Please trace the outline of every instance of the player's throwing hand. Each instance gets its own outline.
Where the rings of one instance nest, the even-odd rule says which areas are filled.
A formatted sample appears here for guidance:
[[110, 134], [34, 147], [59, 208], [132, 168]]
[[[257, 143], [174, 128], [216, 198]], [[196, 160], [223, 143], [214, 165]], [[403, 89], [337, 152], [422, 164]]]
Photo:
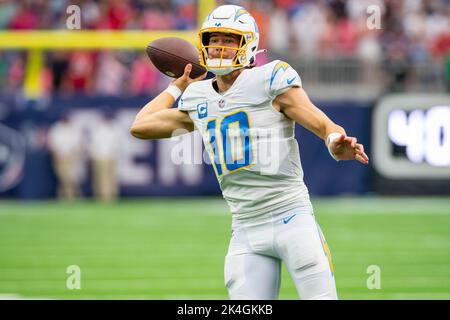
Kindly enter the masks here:
[[177, 86], [183, 93], [185, 89], [186, 89], [188, 85], [192, 83], [197, 81], [202, 80], [206, 77], [207, 73], [206, 71], [203, 75], [202, 75], [194, 79], [190, 78], [190, 73], [192, 70], [192, 66], [191, 64], [187, 64], [184, 70], [184, 74], [180, 77], [179, 78], [172, 81], [172, 84]]
[[364, 164], [369, 164], [369, 159], [364, 150], [364, 145], [357, 143], [357, 139], [354, 137], [350, 137], [343, 134], [339, 138], [335, 139], [331, 142], [329, 147], [331, 152], [332, 152], [337, 160], [352, 160], [354, 159]]

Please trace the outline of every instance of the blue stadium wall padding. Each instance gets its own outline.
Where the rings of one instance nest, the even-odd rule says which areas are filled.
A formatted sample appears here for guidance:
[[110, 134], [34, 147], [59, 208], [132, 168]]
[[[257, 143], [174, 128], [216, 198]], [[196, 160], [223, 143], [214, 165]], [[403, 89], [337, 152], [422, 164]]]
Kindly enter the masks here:
[[[57, 182], [52, 168], [50, 154], [42, 138], [50, 126], [64, 115], [79, 112], [87, 112], [108, 114], [125, 124], [124, 134], [130, 143], [135, 143], [128, 130], [132, 120], [129, 115], [134, 115], [150, 98], [146, 97], [93, 97], [78, 96], [65, 98], [57, 97], [40, 103], [6, 100], [0, 100], [0, 123], [22, 137], [27, 142], [24, 152], [25, 162], [21, 169], [21, 178], [6, 189], [0, 190], [0, 197], [28, 199], [43, 199], [55, 197]], [[372, 174], [371, 166], [365, 166], [355, 161], [337, 162], [331, 158], [322, 140], [302, 127], [297, 126], [296, 135], [300, 148], [302, 165], [305, 173], [304, 179], [312, 195], [365, 194], [373, 191]], [[146, 141], [149, 151], [133, 158], [133, 164], [141, 166], [141, 170], [147, 166], [152, 167], [153, 179], [136, 184], [131, 181], [121, 183], [120, 189], [122, 197], [143, 196], [179, 196], [212, 195], [221, 194], [211, 165], [202, 163], [200, 172], [202, 177], [199, 181], [188, 183], [181, 179], [174, 181], [171, 185], [163, 184], [157, 174], [159, 169], [157, 161], [159, 141]], [[370, 154], [370, 131], [372, 103], [348, 102], [316, 103], [330, 118], [346, 129], [348, 135], [355, 136], [365, 145], [366, 153]], [[81, 182], [84, 196], [92, 196], [90, 165], [86, 164], [85, 175]], [[5, 176], [9, 167], [6, 158], [0, 160], [0, 178]], [[8, 150], [7, 137], [1, 136], [0, 130], [0, 144]], [[127, 118], [119, 119], [123, 114], [127, 114]]]

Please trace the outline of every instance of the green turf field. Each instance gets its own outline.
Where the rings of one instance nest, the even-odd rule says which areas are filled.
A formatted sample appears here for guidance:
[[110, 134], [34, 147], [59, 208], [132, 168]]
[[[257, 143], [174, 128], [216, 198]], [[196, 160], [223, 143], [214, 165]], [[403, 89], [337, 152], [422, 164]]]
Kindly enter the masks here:
[[[73, 204], [59, 204], [55, 202], [20, 203], [0, 201], [0, 298], [126, 299], [227, 299], [223, 281], [223, 262], [230, 235], [230, 217], [224, 199], [179, 200], [175, 199], [144, 200], [128, 200], [112, 205], [84, 202]], [[450, 299], [450, 198], [314, 198], [313, 202], [317, 219], [320, 223], [332, 253], [339, 299]], [[81, 268], [81, 290], [66, 289], [67, 267], [75, 264]], [[371, 265], [378, 265], [381, 271], [381, 289], [368, 289], [366, 284], [369, 276], [366, 269]], [[297, 299], [296, 293], [288, 274], [284, 268], [280, 299]]]

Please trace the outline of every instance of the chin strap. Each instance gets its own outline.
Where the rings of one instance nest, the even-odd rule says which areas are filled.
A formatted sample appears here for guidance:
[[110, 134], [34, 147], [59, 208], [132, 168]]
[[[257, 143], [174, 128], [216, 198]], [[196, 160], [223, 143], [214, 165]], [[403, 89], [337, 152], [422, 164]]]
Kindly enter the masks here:
[[255, 58], [256, 56], [257, 55], [260, 53], [266, 53], [267, 51], [267, 49], [262, 49], [255, 52]]
[[267, 51], [267, 49], [260, 49], [262, 50], [257, 50], [254, 55], [254, 60], [252, 64], [250, 66], [252, 67], [256, 65], [256, 56], [261, 53], [266, 53]]

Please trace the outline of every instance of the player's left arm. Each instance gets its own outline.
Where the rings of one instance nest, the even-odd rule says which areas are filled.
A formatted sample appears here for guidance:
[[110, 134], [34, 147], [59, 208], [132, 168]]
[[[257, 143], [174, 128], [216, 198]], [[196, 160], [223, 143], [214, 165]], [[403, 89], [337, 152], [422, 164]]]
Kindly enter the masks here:
[[[288, 117], [306, 128], [324, 140], [325, 144], [333, 155], [336, 160], [356, 160], [364, 164], [368, 164], [369, 159], [364, 150], [364, 146], [357, 142], [357, 138], [353, 137], [347, 136], [344, 128], [334, 123], [328, 116], [312, 103], [303, 88], [299, 87], [292, 87], [285, 92], [277, 96], [273, 101], [274, 108], [285, 114]], [[338, 133], [342, 135], [338, 138], [332, 139], [329, 146], [327, 139], [331, 133]]]

